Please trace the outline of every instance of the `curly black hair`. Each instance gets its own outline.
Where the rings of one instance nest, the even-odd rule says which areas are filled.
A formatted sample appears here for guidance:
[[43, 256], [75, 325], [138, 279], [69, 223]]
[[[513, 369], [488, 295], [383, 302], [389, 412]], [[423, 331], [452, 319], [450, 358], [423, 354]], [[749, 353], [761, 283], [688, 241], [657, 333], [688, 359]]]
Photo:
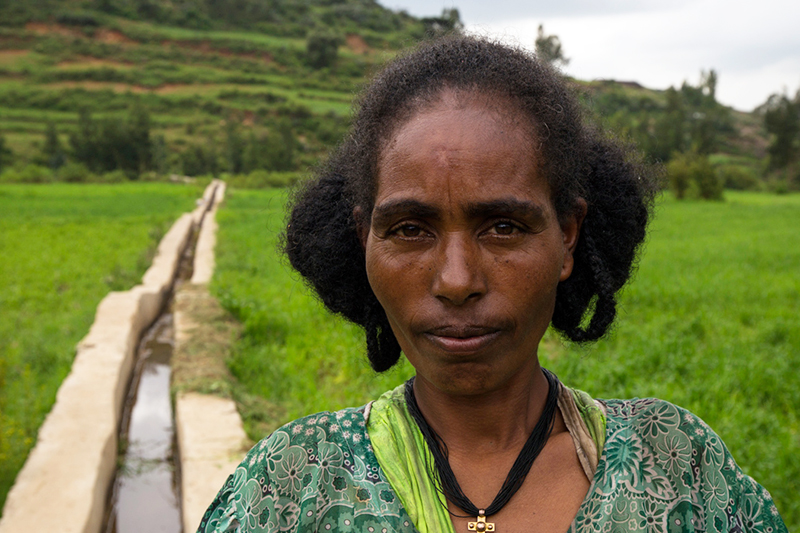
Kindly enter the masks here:
[[378, 74], [357, 100], [353, 125], [348, 136], [293, 197], [283, 245], [292, 266], [306, 278], [328, 309], [365, 328], [368, 358], [375, 371], [386, 371], [398, 361], [401, 351], [384, 312], [367, 281], [364, 252], [358, 236], [354, 210], [358, 206], [366, 221], [370, 220], [374, 202], [380, 152], [393, 133], [414, 114], [437, 100], [446, 88], [457, 92], [498, 95], [527, 115], [533, 129], [540, 166], [549, 183], [555, 209], [561, 221], [583, 210], [584, 201], [587, 208], [575, 250], [572, 275], [558, 285], [552, 325], [569, 340], [580, 342], [596, 341], [608, 331], [616, 315], [616, 294], [629, 279], [646, 230], [657, 188], [655, 172], [638, 158], [634, 150], [614, 140], [586, 122], [580, 104], [561, 75], [526, 51], [480, 37], [451, 36], [421, 45], [395, 59]]

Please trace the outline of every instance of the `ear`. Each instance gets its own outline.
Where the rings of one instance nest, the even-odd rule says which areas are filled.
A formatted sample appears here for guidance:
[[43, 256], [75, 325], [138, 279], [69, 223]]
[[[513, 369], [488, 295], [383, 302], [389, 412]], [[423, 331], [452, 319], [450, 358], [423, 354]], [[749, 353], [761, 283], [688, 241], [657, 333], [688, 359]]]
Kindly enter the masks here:
[[357, 206], [353, 210], [353, 217], [355, 221], [358, 238], [363, 250], [365, 250], [370, 227], [370, 225], [366, 219], [365, 213], [361, 207]]
[[574, 266], [574, 252], [579, 238], [581, 226], [587, 212], [587, 202], [582, 198], [578, 198], [573, 212], [561, 226], [564, 249], [564, 260], [560, 277], [560, 281], [564, 281], [570, 277]]

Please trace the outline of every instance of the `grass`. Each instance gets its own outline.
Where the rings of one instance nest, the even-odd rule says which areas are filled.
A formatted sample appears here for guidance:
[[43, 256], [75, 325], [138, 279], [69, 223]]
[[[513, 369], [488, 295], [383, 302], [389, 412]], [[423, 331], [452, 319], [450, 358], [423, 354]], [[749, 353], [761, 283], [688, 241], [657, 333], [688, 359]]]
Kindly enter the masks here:
[[58, 387], [68, 373], [75, 354], [75, 345], [89, 331], [99, 301], [111, 290], [126, 290], [137, 283], [148, 266], [160, 238], [181, 213], [191, 210], [202, 190], [197, 187], [157, 183], [118, 185], [0, 185], [0, 289], [0, 509], [13, 482], [35, 441], [39, 426], [52, 406]]
[[[722, 437], [743, 469], [771, 491], [790, 531], [800, 527], [800, 464], [796, 459], [800, 451], [800, 328], [796, 327], [800, 304], [800, 196], [726, 192], [727, 202], [678, 202], [668, 198], [662, 199], [637, 276], [623, 294], [617, 327], [608, 338], [586, 349], [563, 344], [549, 331], [540, 352], [544, 365], [554, 370], [565, 383], [584, 389], [599, 398], [657, 396], [688, 408], [707, 421]], [[280, 407], [282, 417], [256, 423], [245, 413], [246, 426], [251, 437], [258, 440], [267, 426], [273, 427], [305, 413], [362, 404], [404, 380], [413, 371], [406, 362], [385, 375], [374, 375], [364, 357], [363, 336], [356, 327], [328, 314], [276, 254], [277, 237], [282, 225], [285, 194], [279, 191], [244, 191], [233, 189], [219, 214], [220, 232], [213, 292], [243, 325], [242, 336], [233, 347], [228, 366], [246, 391]]]
[[[217, 268], [211, 290], [225, 307], [243, 323], [242, 338], [234, 348], [229, 367], [247, 391], [282, 405], [287, 418], [271, 421], [273, 428], [289, 419], [305, 414], [310, 410], [351, 405], [375, 397], [412, 374], [407, 364], [384, 375], [375, 375], [362, 355], [364, 348], [358, 328], [326, 312], [310, 294], [300, 279], [277, 258], [276, 245], [283, 218], [284, 191], [278, 190], [252, 191], [234, 189], [229, 191], [225, 206], [217, 215], [220, 226], [217, 248]], [[257, 438], [251, 425], [248, 430], [253, 438]]]

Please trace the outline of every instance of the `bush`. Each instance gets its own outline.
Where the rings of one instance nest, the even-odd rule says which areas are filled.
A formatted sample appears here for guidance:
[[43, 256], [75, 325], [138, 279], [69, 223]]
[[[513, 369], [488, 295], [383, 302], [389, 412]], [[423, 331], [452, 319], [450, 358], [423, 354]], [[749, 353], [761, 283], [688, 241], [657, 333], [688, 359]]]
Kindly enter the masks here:
[[90, 173], [89, 169], [82, 163], [70, 161], [63, 165], [57, 172], [57, 176], [60, 181], [73, 183], [77, 183], [86, 181]]
[[670, 188], [677, 199], [684, 199], [691, 183], [689, 163], [687, 162], [685, 157], [681, 157], [676, 155], [672, 159], [667, 165], [667, 171]]
[[48, 168], [40, 165], [33, 164], [29, 164], [18, 171], [18, 182], [23, 183], [48, 183], [54, 181], [54, 176], [52, 171]]
[[4, 168], [0, 174], [0, 183], [20, 183], [21, 179], [19, 171], [15, 167]]
[[722, 181], [709, 162], [707, 156], [697, 156], [690, 166], [691, 172], [690, 176], [697, 185], [699, 194], [702, 199], [713, 200], [722, 200], [724, 187]]
[[723, 200], [723, 182], [719, 175], [715, 172], [707, 157], [693, 152], [673, 154], [671, 161], [667, 165], [667, 170], [670, 188], [678, 199], [683, 199], [687, 197], [697, 197], [709, 200]]
[[306, 43], [306, 61], [312, 68], [319, 69], [329, 67], [333, 65], [336, 60], [338, 53], [338, 48], [343, 40], [339, 36], [328, 32], [314, 32], [308, 35]]
[[242, 174], [228, 175], [224, 176], [226, 183], [232, 187], [246, 189], [259, 189], [288, 187], [298, 182], [301, 178], [301, 173], [297, 172], [271, 172], [260, 169], [247, 174]]
[[121, 170], [115, 170], [113, 171], [97, 174], [90, 173], [87, 177], [86, 181], [92, 183], [110, 184], [113, 183], [123, 183], [129, 181], [127, 174]]
[[726, 189], [739, 190], [759, 190], [761, 184], [755, 171], [748, 167], [740, 165], [725, 165], [717, 168], [717, 174]]
[[92, 13], [86, 12], [65, 12], [56, 15], [56, 21], [61, 24], [74, 26], [91, 27], [98, 27], [100, 24], [96, 17]]

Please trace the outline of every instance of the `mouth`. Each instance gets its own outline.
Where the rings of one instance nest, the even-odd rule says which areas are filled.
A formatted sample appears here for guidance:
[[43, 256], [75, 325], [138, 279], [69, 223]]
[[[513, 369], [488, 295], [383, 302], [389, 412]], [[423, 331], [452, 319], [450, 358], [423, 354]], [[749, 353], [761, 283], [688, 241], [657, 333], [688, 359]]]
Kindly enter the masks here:
[[424, 332], [425, 338], [442, 350], [447, 352], [463, 354], [470, 354], [481, 350], [496, 340], [501, 334], [501, 329], [496, 327], [482, 326], [460, 326], [448, 325], [433, 328]]

